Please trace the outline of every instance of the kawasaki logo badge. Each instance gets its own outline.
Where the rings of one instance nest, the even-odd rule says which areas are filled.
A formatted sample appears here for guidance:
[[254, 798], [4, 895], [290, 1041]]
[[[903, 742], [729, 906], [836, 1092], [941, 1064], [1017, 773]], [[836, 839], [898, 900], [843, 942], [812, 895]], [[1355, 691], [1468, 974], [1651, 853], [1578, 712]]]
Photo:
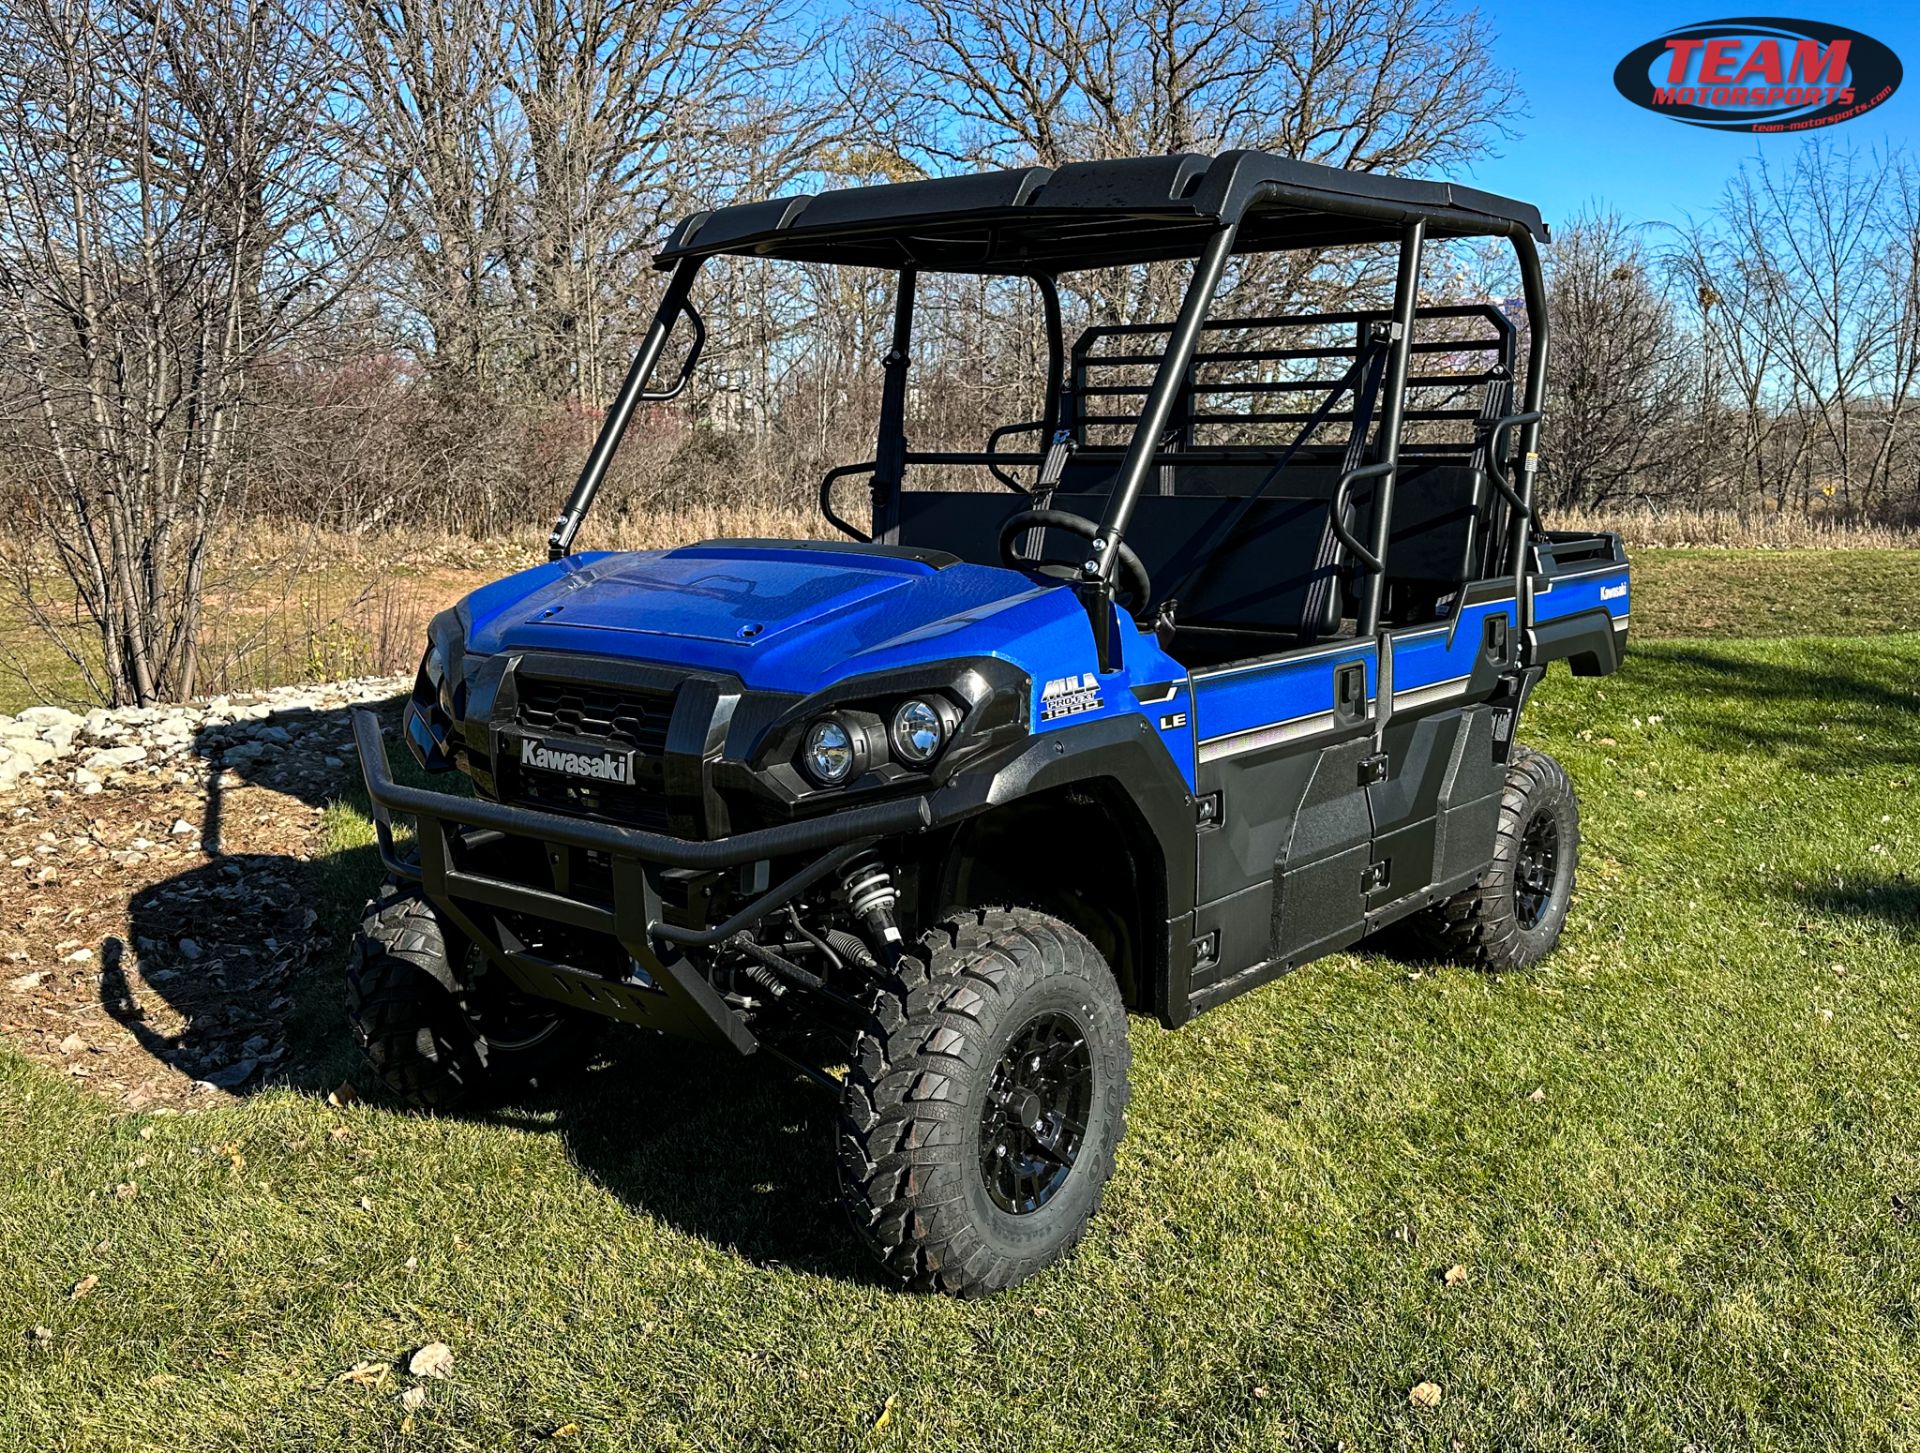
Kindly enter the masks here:
[[526, 767], [615, 784], [631, 784], [633, 780], [633, 754], [629, 751], [599, 749], [576, 745], [552, 746], [537, 738], [524, 737], [520, 739], [520, 763]]
[[1040, 718], [1043, 723], [1099, 709], [1103, 704], [1096, 676], [1092, 672], [1080, 675], [1046, 681], [1042, 692]]

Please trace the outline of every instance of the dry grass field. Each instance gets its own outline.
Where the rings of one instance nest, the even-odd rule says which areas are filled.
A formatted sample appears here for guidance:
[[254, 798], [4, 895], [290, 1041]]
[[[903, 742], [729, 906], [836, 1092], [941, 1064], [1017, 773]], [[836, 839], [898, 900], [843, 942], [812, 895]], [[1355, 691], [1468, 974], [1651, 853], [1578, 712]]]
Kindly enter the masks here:
[[[545, 558], [543, 533], [491, 540], [424, 533], [357, 536], [247, 526], [224, 537], [209, 594], [202, 694], [405, 671], [416, 665], [427, 619], [474, 587]], [[1874, 632], [1920, 623], [1920, 535], [1895, 530], [1822, 528], [1795, 517], [1685, 513], [1555, 517], [1555, 528], [1608, 528], [1624, 534], [1634, 559], [1636, 628], [1660, 636], [1783, 635], [1815, 630]], [[708, 537], [816, 537], [826, 531], [809, 511], [764, 509], [749, 511], [700, 511], [596, 523], [583, 536], [582, 549], [657, 549]], [[71, 705], [87, 703], [86, 677], [21, 611], [0, 586], [0, 713], [45, 700]], [[84, 651], [94, 645], [69, 610], [64, 617], [68, 637]]]

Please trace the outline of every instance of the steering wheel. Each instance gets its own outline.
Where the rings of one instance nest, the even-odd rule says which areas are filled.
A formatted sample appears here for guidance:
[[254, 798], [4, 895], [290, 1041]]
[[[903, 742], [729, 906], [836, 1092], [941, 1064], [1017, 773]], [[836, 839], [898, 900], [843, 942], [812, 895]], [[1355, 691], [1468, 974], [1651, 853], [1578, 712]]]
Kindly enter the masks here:
[[[1002, 562], [1010, 568], [1044, 568], [1049, 562], [1025, 560], [1014, 553], [1015, 538], [1035, 526], [1045, 529], [1058, 529], [1086, 540], [1090, 545], [1099, 535], [1099, 525], [1079, 515], [1052, 509], [1028, 509], [1017, 512], [1006, 520], [1000, 530], [998, 545]], [[1134, 551], [1121, 540], [1118, 544], [1120, 587], [1133, 598], [1134, 610], [1144, 610], [1151, 599], [1151, 583], [1147, 569]], [[1079, 568], [1075, 565], [1072, 578], [1081, 578]]]

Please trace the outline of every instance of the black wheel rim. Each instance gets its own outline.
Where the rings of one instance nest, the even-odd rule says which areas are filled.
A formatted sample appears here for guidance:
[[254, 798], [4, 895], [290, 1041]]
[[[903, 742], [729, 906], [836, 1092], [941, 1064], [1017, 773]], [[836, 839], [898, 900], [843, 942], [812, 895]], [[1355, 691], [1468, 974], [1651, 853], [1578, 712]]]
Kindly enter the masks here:
[[1093, 1093], [1092, 1061], [1082, 1029], [1065, 1013], [1046, 1012], [1027, 1022], [1013, 1037], [991, 1074], [980, 1126], [980, 1169], [987, 1192], [998, 1208], [1015, 1215], [1030, 1214], [1047, 1204], [1064, 1186], [1084, 1143]]
[[1530, 820], [1522, 837], [1515, 871], [1515, 902], [1516, 918], [1523, 929], [1530, 930], [1538, 926], [1546, 914], [1554, 892], [1558, 867], [1560, 842], [1557, 822], [1550, 813], [1539, 813]]

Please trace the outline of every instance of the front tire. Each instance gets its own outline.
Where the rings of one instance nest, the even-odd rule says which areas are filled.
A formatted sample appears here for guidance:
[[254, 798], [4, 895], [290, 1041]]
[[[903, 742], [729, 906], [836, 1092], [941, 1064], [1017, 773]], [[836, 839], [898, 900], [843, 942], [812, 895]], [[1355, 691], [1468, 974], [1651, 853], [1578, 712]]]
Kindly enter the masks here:
[[1478, 884], [1409, 921], [1420, 947], [1442, 957], [1492, 970], [1523, 969], [1543, 959], [1556, 945], [1567, 916], [1574, 888], [1579, 846], [1579, 811], [1574, 787], [1561, 765], [1547, 754], [1516, 745], [1509, 765], [1489, 868]]
[[1124, 1008], [1112, 971], [1080, 932], [1031, 909], [969, 911], [929, 932], [875, 993], [847, 1077], [839, 1139], [841, 1192], [855, 1229], [893, 1279], [910, 1289], [974, 1297], [1009, 1288], [1065, 1255], [1079, 1242], [1098, 1207], [1124, 1127], [1130, 1060]]
[[347, 974], [348, 1020], [355, 1040], [385, 1088], [412, 1109], [446, 1111], [550, 1083], [584, 1063], [600, 1022], [516, 993], [495, 970], [474, 974], [475, 951], [449, 927], [416, 887], [391, 883], [367, 906]]

